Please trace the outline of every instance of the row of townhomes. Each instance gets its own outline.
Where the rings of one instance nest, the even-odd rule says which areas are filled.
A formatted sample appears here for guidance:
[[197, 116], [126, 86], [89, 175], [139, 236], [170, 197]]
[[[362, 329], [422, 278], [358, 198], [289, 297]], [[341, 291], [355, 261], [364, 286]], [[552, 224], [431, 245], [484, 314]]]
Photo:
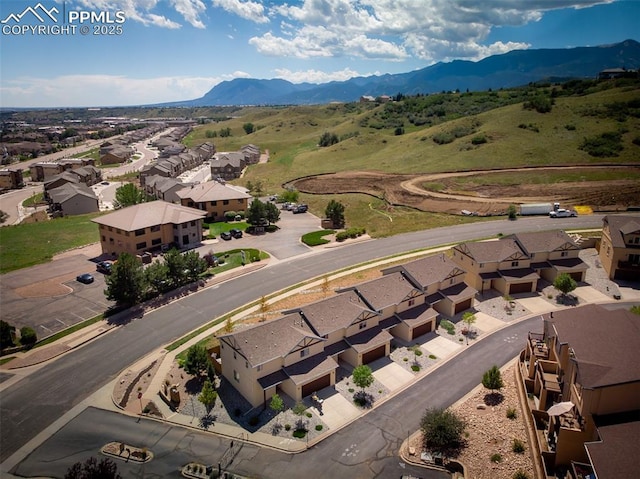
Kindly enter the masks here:
[[[591, 477], [605, 478], [634, 477], [638, 472], [637, 448], [640, 440], [640, 362], [637, 355], [640, 350], [640, 326], [637, 315], [623, 309], [609, 310], [595, 304], [552, 312], [542, 316], [542, 332], [529, 332], [525, 350], [520, 354], [519, 373], [528, 396], [528, 412], [534, 425], [538, 451], [548, 474], [575, 479]], [[568, 475], [557, 475], [565, 470]]]
[[219, 178], [227, 181], [235, 179], [240, 177], [243, 171], [247, 166], [258, 163], [260, 159], [260, 149], [255, 145], [249, 144], [241, 147], [240, 151], [234, 152], [223, 152], [217, 153], [211, 161], [211, 174], [213, 178]]
[[280, 319], [221, 337], [221, 361], [223, 374], [253, 406], [258, 406], [280, 390], [296, 400], [335, 383], [335, 372], [340, 360], [354, 367], [390, 355], [391, 339], [410, 341], [435, 329], [439, 313], [450, 318], [473, 307], [476, 294], [494, 289], [503, 294], [519, 292], [535, 292], [539, 277], [551, 281], [560, 273], [567, 272], [582, 282], [588, 266], [578, 257], [580, 248], [570, 236], [562, 231], [517, 234], [494, 241], [459, 244], [451, 250], [451, 257], [441, 254], [384, 270], [381, 278], [338, 291], [336, 296], [290, 312]]
[[18, 189], [24, 187], [25, 183], [24, 184], [23, 170], [18, 168], [4, 168], [0, 170], [0, 192], [13, 189]]
[[323, 388], [334, 385], [339, 362], [343, 361], [354, 367], [390, 355], [392, 339], [408, 341], [434, 330], [439, 312], [449, 315], [460, 310], [460, 305], [472, 306], [476, 291], [463, 283], [464, 271], [446, 256], [441, 254], [382, 271], [383, 277], [341, 290], [334, 296], [285, 313], [281, 318], [220, 337], [222, 373], [254, 407], [262, 405], [276, 393], [284, 393], [297, 401]]

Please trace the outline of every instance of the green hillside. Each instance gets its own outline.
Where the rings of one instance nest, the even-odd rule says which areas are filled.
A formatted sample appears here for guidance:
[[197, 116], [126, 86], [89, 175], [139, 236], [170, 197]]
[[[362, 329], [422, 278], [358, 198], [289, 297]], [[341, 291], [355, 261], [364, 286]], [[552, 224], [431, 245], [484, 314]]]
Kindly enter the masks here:
[[[496, 92], [453, 93], [407, 98], [387, 104], [358, 103], [272, 108], [246, 108], [238, 111], [233, 119], [199, 126], [186, 140], [189, 146], [205, 141], [213, 141], [219, 151], [232, 151], [247, 143], [258, 145], [262, 151], [269, 150], [270, 163], [251, 166], [239, 183], [261, 179], [267, 192], [278, 193], [284, 183], [303, 176], [332, 172], [365, 170], [407, 174], [521, 167], [632, 163], [640, 165], [640, 81], [621, 83], [575, 82], [562, 86], [536, 86]], [[339, 199], [347, 204], [347, 222], [354, 226], [363, 226], [376, 236], [469, 220], [396, 208], [391, 211], [381, 202], [369, 196], [355, 194]], [[301, 195], [315, 213], [321, 214], [329, 196]], [[327, 131], [342, 140], [328, 147], [318, 147], [320, 138]], [[242, 126], [251, 122], [257, 131], [247, 135]], [[216, 132], [230, 128], [231, 136], [221, 138]]]

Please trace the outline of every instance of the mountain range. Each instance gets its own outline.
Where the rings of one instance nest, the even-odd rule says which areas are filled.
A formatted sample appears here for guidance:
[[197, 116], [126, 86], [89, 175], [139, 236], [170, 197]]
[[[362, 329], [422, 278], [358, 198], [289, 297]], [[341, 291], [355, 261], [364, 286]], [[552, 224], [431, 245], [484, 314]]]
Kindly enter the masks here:
[[274, 105], [323, 104], [336, 101], [341, 102], [357, 101], [363, 95], [375, 97], [400, 93], [407, 95], [433, 93], [452, 90], [475, 91], [515, 87], [538, 81], [595, 78], [599, 72], [606, 69], [621, 68], [636, 70], [640, 68], [640, 42], [630, 39], [616, 44], [598, 46], [554, 49], [515, 50], [504, 54], [491, 56], [477, 62], [457, 60], [445, 63], [438, 63], [422, 69], [406, 73], [352, 78], [345, 81], [336, 81], [322, 84], [304, 83], [296, 84], [280, 79], [256, 79], [240, 78], [219, 83], [202, 97], [188, 101], [165, 103], [160, 106], [185, 107], [240, 105]]

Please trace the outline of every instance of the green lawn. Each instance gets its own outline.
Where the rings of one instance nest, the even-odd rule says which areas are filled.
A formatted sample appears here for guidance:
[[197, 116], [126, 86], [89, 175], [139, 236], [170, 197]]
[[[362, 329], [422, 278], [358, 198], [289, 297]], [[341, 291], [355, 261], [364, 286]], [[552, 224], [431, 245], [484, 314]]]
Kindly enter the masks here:
[[269, 255], [256, 249], [248, 248], [244, 249], [236, 249], [214, 254], [219, 258], [224, 259], [224, 263], [209, 270], [215, 274], [218, 274], [235, 268], [243, 266], [243, 257], [242, 252], [244, 252], [244, 263], [247, 264], [252, 263], [254, 258], [258, 258], [261, 260], [267, 259]]
[[232, 229], [238, 229], [242, 231], [245, 231], [249, 224], [243, 221], [238, 222], [226, 222], [204, 223], [202, 228], [209, 228], [209, 237], [211, 238], [216, 237], [220, 235], [220, 233], [229, 231]]
[[323, 237], [335, 233], [335, 230], [320, 230], [305, 234], [302, 238], [302, 242], [309, 246], [316, 246], [324, 244], [329, 243], [329, 241]]
[[91, 214], [65, 217], [52, 220], [34, 223], [27, 223], [0, 228], [0, 273], [5, 273], [23, 268], [50, 261], [55, 254], [74, 248], [97, 242], [99, 241], [98, 226], [90, 220], [100, 214]]

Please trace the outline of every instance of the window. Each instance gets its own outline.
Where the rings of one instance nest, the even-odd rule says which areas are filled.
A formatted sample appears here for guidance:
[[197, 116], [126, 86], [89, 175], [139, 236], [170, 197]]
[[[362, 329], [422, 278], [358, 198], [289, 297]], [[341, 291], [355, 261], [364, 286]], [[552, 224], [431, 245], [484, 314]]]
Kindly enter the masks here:
[[104, 236], [102, 236], [101, 239], [103, 242], [106, 241], [106, 237]]
[[367, 325], [365, 320], [359, 324], [359, 328], [360, 330], [365, 329]]
[[141, 242], [136, 244], [136, 249], [138, 250], [146, 248], [147, 244], [146, 242]]
[[210, 204], [212, 206], [217, 206], [217, 201], [211, 201]]
[[240, 382], [240, 376], [239, 374], [235, 369], [233, 373], [234, 380], [237, 380], [235, 381]]
[[409, 308], [410, 307], [414, 305], [415, 303], [415, 299], [410, 299], [408, 303]]
[[301, 358], [306, 357], [309, 355], [309, 349], [308, 347], [303, 349], [300, 352], [300, 356]]
[[513, 267], [517, 267], [519, 264], [519, 262], [517, 261], [512, 261], [511, 266]]
[[161, 244], [161, 238], [156, 238], [158, 239], [153, 239], [151, 242], [152, 245], [155, 246]]
[[160, 231], [161, 228], [160, 225], [153, 225], [155, 226], [151, 226], [150, 231], [152, 232], [156, 232]]
[[229, 200], [223, 200], [223, 205], [227, 205], [229, 204]]
[[145, 229], [143, 228], [141, 229], [139, 229], [135, 231], [135, 236], [140, 236], [145, 234]]
[[563, 251], [562, 253], [561, 251], [561, 257], [564, 257], [568, 256], [568, 252], [567, 251]]
[[189, 236], [187, 235], [183, 235], [182, 240], [182, 244], [185, 245], [189, 243]]
[[191, 221], [190, 224], [190, 226], [194, 227], [196, 226], [196, 222], [195, 221]]
[[112, 232], [113, 230], [113, 229], [110, 225], [108, 228], [108, 231]]

